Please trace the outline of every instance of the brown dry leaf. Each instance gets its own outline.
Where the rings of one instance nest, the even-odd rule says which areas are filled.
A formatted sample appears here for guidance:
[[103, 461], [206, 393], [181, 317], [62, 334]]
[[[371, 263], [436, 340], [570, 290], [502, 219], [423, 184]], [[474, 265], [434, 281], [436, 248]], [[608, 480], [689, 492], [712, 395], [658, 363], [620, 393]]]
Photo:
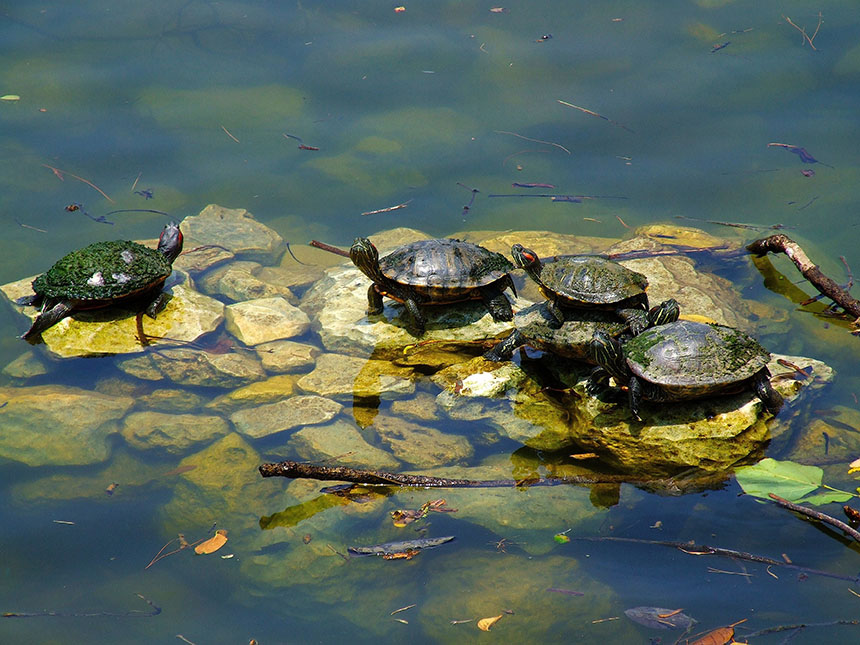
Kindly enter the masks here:
[[194, 550], [196, 554], [210, 554], [219, 550], [227, 541], [227, 531], [222, 529], [218, 529], [213, 537], [197, 545]]
[[498, 616], [480, 619], [477, 624], [477, 627], [483, 631], [490, 631], [491, 627], [501, 619], [503, 615], [501, 614]]
[[744, 619], [730, 625], [719, 628], [707, 633], [700, 638], [689, 644], [691, 645], [725, 645], [734, 642], [735, 626], [746, 621]]

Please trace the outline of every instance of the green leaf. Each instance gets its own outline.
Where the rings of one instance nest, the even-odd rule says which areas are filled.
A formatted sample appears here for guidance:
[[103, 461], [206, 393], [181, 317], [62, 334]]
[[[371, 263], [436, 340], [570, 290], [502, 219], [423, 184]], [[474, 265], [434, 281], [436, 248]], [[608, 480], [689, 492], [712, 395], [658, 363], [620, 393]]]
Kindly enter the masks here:
[[803, 503], [817, 505], [821, 505], [836, 502], [845, 502], [850, 500], [856, 496], [851, 493], [844, 491], [829, 490], [809, 496], [799, 500]]
[[769, 500], [768, 494], [773, 493], [793, 502], [798, 502], [803, 496], [816, 490], [822, 485], [823, 471], [820, 467], [804, 465], [789, 461], [778, 461], [771, 458], [767, 458], [752, 466], [741, 467], [736, 470], [736, 478], [739, 484], [747, 494]]

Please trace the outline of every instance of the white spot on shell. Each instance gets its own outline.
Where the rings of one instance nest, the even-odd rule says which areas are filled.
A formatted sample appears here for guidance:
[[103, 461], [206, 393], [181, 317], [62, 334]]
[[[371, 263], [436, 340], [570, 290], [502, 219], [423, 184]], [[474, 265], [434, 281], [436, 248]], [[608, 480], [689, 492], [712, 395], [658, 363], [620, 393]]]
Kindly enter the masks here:
[[117, 284], [124, 284], [130, 281], [130, 276], [124, 273], [115, 273], [111, 275], [113, 279]]
[[126, 249], [121, 252], [121, 257], [126, 264], [131, 265], [134, 260], [134, 254], [130, 250]]
[[101, 272], [96, 272], [87, 280], [87, 284], [94, 287], [99, 286], [104, 286], [105, 282], [103, 276]]

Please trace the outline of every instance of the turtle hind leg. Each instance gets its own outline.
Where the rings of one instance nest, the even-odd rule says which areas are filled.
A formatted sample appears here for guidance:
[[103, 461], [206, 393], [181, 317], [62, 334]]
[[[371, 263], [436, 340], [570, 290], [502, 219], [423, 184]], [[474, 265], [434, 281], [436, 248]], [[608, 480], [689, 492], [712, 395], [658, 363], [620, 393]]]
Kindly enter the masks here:
[[780, 394], [774, 390], [770, 383], [770, 371], [764, 368], [752, 377], [752, 386], [757, 396], [762, 402], [765, 409], [772, 414], [776, 415], [782, 407], [784, 400]]
[[526, 343], [526, 340], [518, 330], [514, 330], [510, 335], [496, 344], [483, 355], [484, 359], [495, 362], [500, 362], [510, 360], [515, 350]]
[[493, 319], [498, 322], [504, 322], [513, 320], [513, 313], [511, 305], [504, 293], [504, 289], [507, 285], [506, 283], [500, 286], [491, 286], [480, 289], [480, 295]]
[[21, 338], [33, 344], [40, 342], [42, 332], [54, 325], [67, 316], [74, 310], [72, 304], [66, 301], [59, 301], [49, 309], [43, 310], [35, 320], [30, 328]]
[[404, 299], [403, 303], [410, 315], [416, 332], [420, 335], [424, 333], [426, 329], [426, 319], [419, 307], [417, 301], [413, 298], [409, 297]]
[[170, 299], [169, 295], [162, 291], [158, 294], [155, 297], [144, 310], [147, 316], [153, 319], [162, 311]]

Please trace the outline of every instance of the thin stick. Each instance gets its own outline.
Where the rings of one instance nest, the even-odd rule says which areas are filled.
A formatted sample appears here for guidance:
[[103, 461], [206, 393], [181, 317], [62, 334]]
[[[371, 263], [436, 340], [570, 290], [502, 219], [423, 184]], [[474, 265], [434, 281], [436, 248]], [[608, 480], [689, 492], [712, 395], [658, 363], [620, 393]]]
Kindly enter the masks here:
[[89, 612], [85, 613], [71, 612], [62, 612], [46, 610], [35, 612], [6, 612], [0, 613], [0, 617], [7, 618], [56, 617], [99, 617], [103, 616], [114, 617], [151, 617], [159, 615], [162, 611], [160, 607], [150, 600], [136, 592], [136, 596], [143, 600], [152, 607], [152, 611], [148, 612], [142, 612], [138, 610], [132, 610], [125, 612]]
[[20, 227], [29, 229], [44, 233], [47, 233], [47, 231], [27, 224], [22, 223], [21, 221], [16, 218], [15, 217], [15, 221]]
[[860, 533], [849, 525], [833, 517], [826, 514], [791, 502], [770, 492], [769, 497], [781, 506], [811, 518], [831, 525], [841, 530], [858, 542], [860, 542]]
[[113, 204], [114, 202], [104, 191], [94, 184], [86, 179], [69, 172], [54, 167], [47, 164], [42, 164], [42, 166], [51, 169], [54, 174], [61, 180], [64, 180], [63, 175], [64, 173], [88, 185], [97, 191], [106, 199]]
[[395, 211], [407, 207], [410, 202], [414, 200], [410, 199], [403, 203], [388, 207], [380, 209], [364, 212], [360, 213], [363, 215], [372, 215], [389, 212]]
[[222, 125], [221, 126], [222, 130], [234, 141], [239, 144], [241, 142], [233, 135]]
[[536, 139], [530, 138], [520, 134], [508, 131], [504, 131], [494, 130], [495, 133], [511, 135], [528, 141], [549, 145], [559, 148], [565, 152], [569, 155], [572, 154], [568, 149], [561, 145], [557, 143]]
[[819, 22], [812, 37], [811, 37], [806, 33], [805, 28], [802, 28], [795, 24], [788, 16], [784, 15], [782, 16], [788, 23], [802, 34], [803, 38], [802, 44], [808, 42], [813, 50], [817, 52], [817, 48], [814, 45], [813, 41], [817, 34], [823, 21], [823, 17], [820, 11], [818, 15]]
[[310, 246], [318, 248], [329, 252], [338, 255], [345, 257], [349, 257], [349, 252], [328, 244], [314, 240], [309, 241]]
[[134, 193], [136, 187], [140, 178], [142, 175], [142, 171], [140, 171], [137, 177], [134, 182], [130, 192]]
[[840, 625], [859, 625], [860, 621], [856, 620], [836, 620], [836, 621], [821, 623], [803, 623], [792, 625], [784, 625], [767, 628], [751, 633], [745, 635], [744, 637], [748, 639], [779, 632], [803, 629], [809, 627], [826, 627]]
[[576, 109], [584, 113], [604, 120], [631, 133], [635, 133], [632, 129], [616, 121], [593, 111], [573, 104], [559, 99], [557, 101], [562, 105]]

